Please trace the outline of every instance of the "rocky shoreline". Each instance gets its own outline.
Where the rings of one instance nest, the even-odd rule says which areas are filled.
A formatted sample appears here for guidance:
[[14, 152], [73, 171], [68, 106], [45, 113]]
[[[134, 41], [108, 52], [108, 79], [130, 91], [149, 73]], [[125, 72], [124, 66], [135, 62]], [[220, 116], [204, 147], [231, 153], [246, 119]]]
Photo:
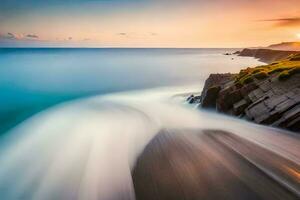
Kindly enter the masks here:
[[234, 53], [240, 56], [251, 57], [257, 58], [259, 61], [267, 63], [271, 63], [278, 60], [281, 60], [287, 57], [292, 54], [296, 54], [300, 52], [298, 51], [284, 51], [280, 50], [264, 49], [251, 49], [247, 48], [240, 51], [238, 51]]
[[[278, 53], [276, 50], [274, 56], [260, 57], [264, 60], [281, 56], [288, 53], [283, 60], [277, 61], [267, 65], [244, 69], [237, 74], [211, 74], [206, 81], [201, 96], [191, 96], [187, 99], [189, 103], [198, 103], [201, 108], [215, 109], [219, 112], [249, 120], [261, 124], [284, 128], [293, 131], [300, 133], [300, 53], [297, 54], [289, 52]], [[242, 50], [239, 54], [243, 56], [249, 50]]]

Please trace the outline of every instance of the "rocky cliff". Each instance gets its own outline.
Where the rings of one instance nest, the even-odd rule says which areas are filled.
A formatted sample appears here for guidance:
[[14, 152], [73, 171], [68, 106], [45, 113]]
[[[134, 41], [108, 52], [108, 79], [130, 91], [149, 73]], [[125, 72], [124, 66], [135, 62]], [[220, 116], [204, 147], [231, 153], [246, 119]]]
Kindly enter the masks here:
[[281, 50], [263, 49], [247, 49], [247, 48], [235, 53], [240, 56], [245, 56], [254, 57], [258, 59], [263, 62], [267, 63], [271, 63], [275, 61], [281, 60], [287, 58], [289, 55], [299, 53], [298, 51], [285, 51]]
[[286, 59], [267, 65], [244, 69], [237, 74], [212, 74], [206, 81], [201, 97], [201, 101], [200, 106], [204, 108], [213, 108], [220, 112], [248, 119], [257, 123], [285, 128], [293, 131], [300, 132], [300, 54], [290, 56]]

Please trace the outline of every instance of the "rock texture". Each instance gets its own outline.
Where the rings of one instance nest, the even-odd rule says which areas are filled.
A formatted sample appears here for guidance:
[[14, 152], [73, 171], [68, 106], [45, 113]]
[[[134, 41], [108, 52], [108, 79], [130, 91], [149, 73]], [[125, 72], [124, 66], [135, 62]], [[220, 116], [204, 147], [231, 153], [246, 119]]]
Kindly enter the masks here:
[[287, 57], [292, 54], [299, 53], [299, 51], [284, 51], [280, 50], [264, 49], [246, 49], [248, 48], [244, 49], [241, 51], [235, 53], [240, 56], [245, 56], [254, 57], [258, 59], [263, 62], [267, 63], [271, 63], [275, 61], [281, 60]]
[[[205, 87], [202, 94], [202, 102], [201, 107], [208, 108], [214, 108], [218, 111], [232, 115], [243, 117], [260, 124], [265, 124], [285, 128], [293, 131], [300, 132], [300, 74], [296, 74], [285, 81], [279, 81], [275, 74], [263, 80], [259, 80], [255, 79], [254, 82], [240, 86], [236, 84], [232, 80], [233, 75], [225, 74], [219, 74], [217, 75], [212, 75], [207, 79]], [[212, 94], [209, 92], [211, 88], [219, 88], [213, 90]]]
[[218, 94], [221, 89], [220, 85], [224, 84], [232, 80], [233, 76], [232, 74], [228, 73], [224, 74], [211, 74], [207, 80], [206, 80], [204, 88], [202, 91], [201, 96], [204, 97], [204, 96], [206, 97], [201, 99], [201, 104], [206, 107], [210, 107], [214, 108], [216, 105], [216, 99], [218, 95]]
[[[197, 103], [204, 108], [216, 109], [217, 111], [231, 115], [242, 117], [260, 124], [264, 124], [288, 129], [293, 131], [300, 132], [300, 53], [291, 51], [277, 51], [265, 49], [245, 49], [238, 54], [244, 56], [252, 56], [271, 61], [275, 59], [276, 62], [266, 65], [243, 69], [237, 74], [211, 74], [206, 81], [200, 97], [193, 95], [188, 99], [189, 103]], [[284, 57], [285, 59], [277, 60]]]

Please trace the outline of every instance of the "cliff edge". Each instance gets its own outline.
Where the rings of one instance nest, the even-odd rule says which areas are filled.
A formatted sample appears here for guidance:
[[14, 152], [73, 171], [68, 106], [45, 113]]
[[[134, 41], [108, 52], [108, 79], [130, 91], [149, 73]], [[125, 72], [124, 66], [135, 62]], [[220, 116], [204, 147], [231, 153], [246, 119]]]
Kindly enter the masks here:
[[234, 53], [240, 56], [247, 56], [257, 58], [259, 61], [267, 63], [272, 63], [272, 62], [281, 60], [286, 58], [290, 55], [299, 53], [299, 51], [291, 51], [281, 50], [263, 49], [250, 49], [246, 48], [241, 51]]
[[300, 133], [300, 53], [291, 55], [285, 59], [280, 61], [274, 62], [268, 65], [260, 66], [253, 68], [242, 69], [238, 74], [211, 74], [205, 83], [201, 98], [193, 97], [199, 99], [199, 107], [215, 109], [220, 112], [241, 117], [260, 124], [264, 124], [288, 129]]

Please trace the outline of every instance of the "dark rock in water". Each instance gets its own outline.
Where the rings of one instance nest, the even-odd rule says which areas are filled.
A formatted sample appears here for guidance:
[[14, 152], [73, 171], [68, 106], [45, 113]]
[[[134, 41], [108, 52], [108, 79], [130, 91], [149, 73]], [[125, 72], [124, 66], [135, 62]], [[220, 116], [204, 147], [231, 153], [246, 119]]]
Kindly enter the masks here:
[[201, 105], [204, 107], [215, 107], [216, 105], [216, 100], [218, 96], [218, 94], [221, 88], [220, 86], [213, 86], [209, 88], [208, 88], [205, 94], [205, 98], [202, 100]]
[[190, 95], [187, 99], [188, 102], [190, 103], [190, 102], [194, 97], [193, 93], [192, 95]]
[[194, 96], [193, 94], [191, 95], [187, 98], [187, 102], [191, 104], [200, 103], [201, 101], [201, 96]]

